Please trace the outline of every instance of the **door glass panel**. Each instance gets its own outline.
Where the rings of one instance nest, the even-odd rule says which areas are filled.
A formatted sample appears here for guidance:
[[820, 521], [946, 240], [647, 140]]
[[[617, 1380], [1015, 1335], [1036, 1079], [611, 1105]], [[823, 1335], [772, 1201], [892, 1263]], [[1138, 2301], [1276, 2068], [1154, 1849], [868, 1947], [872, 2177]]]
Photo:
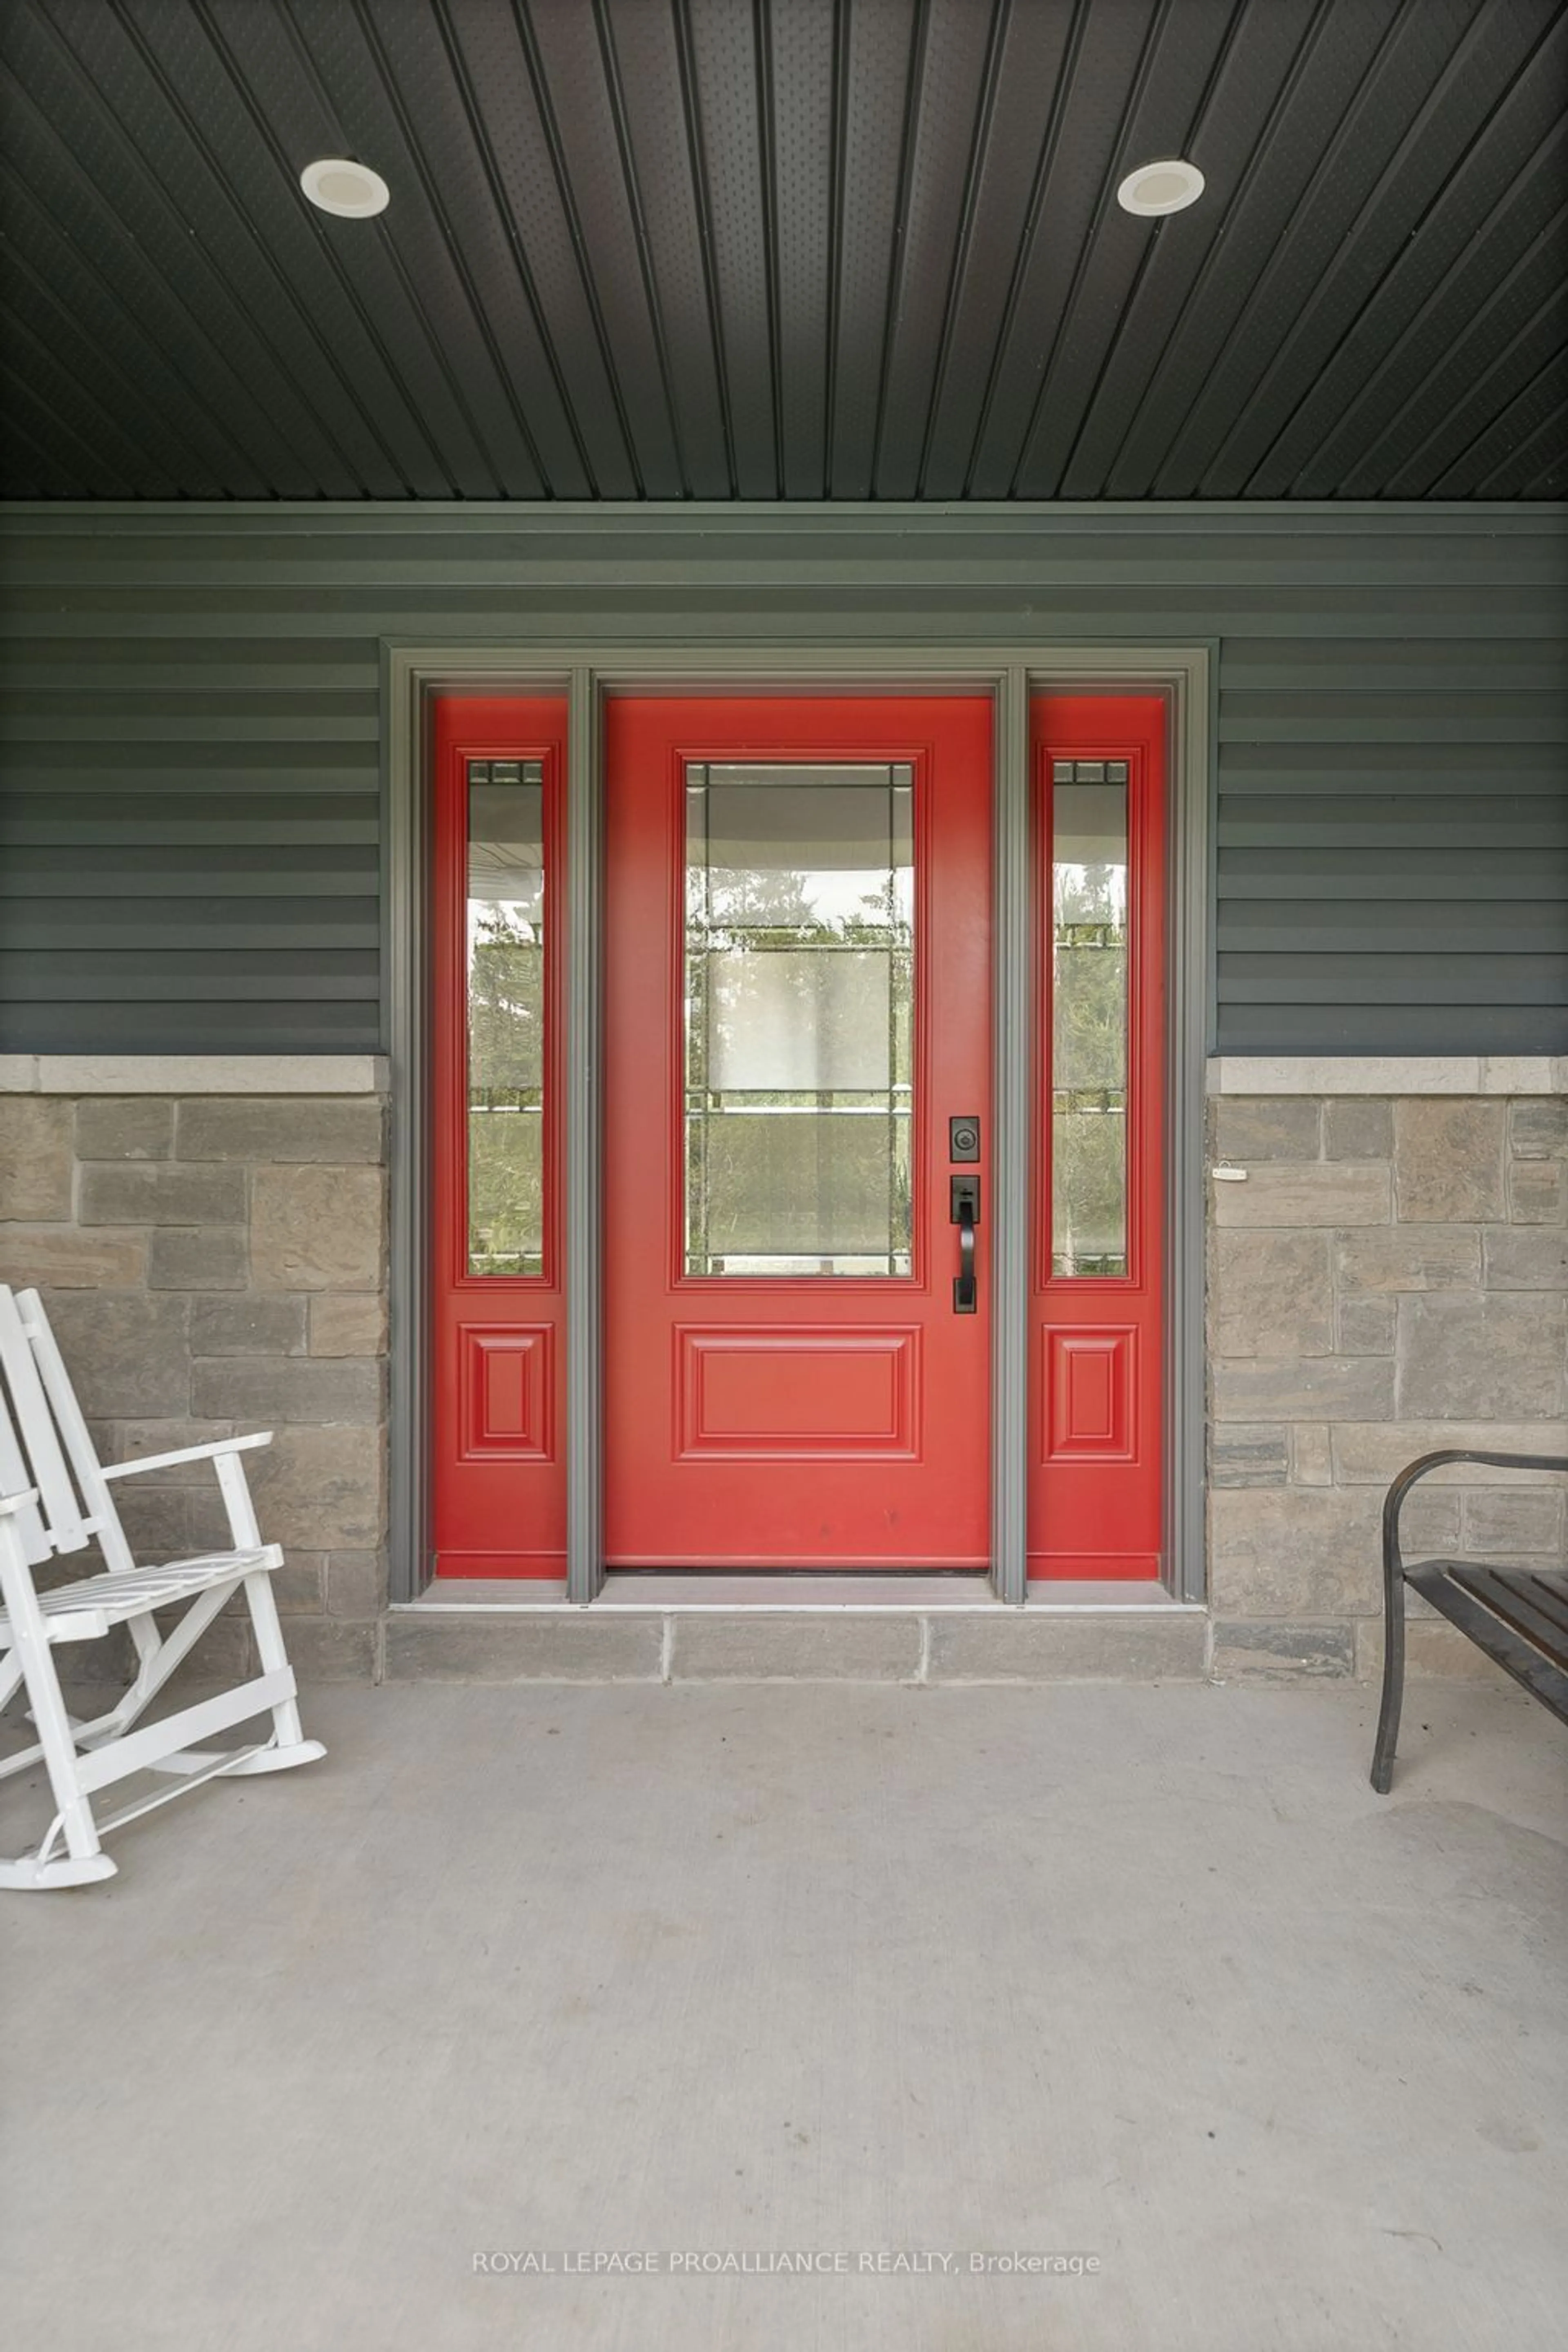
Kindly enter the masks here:
[[686, 1271], [700, 1276], [907, 1276], [911, 1270], [910, 1155], [913, 959], [912, 771], [905, 764], [847, 767], [728, 764], [688, 768], [685, 971]]
[[1052, 762], [1053, 979], [1052, 998], [1052, 1265], [1057, 1276], [1123, 1276], [1127, 1274], [1128, 890], [1127, 761], [1079, 760]]
[[544, 887], [542, 766], [539, 761], [478, 760], [468, 762], [467, 930], [468, 1033], [468, 1272], [477, 1276], [537, 1276], [543, 1271], [543, 1183]]

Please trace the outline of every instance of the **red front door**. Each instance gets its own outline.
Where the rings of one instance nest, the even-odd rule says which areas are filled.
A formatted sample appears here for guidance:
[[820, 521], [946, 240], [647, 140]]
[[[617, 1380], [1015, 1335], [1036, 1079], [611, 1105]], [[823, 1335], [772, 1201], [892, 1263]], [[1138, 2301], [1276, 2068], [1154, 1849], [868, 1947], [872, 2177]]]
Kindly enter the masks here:
[[617, 699], [606, 710], [605, 1258], [606, 1555], [614, 1565], [813, 1568], [984, 1567], [988, 1543], [991, 703], [984, 698]]

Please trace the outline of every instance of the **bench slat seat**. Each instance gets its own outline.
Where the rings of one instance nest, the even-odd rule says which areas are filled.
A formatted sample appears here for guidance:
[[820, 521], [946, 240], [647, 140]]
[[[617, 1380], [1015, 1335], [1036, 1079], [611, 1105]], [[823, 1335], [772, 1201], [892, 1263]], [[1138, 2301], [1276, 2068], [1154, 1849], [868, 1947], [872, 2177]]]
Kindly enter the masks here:
[[1440, 1558], [1407, 1566], [1399, 1543], [1400, 1513], [1414, 1485], [1438, 1469], [1464, 1465], [1539, 1473], [1568, 1473], [1568, 1457], [1456, 1447], [1432, 1452], [1407, 1465], [1393, 1481], [1383, 1501], [1382, 1533], [1384, 1632], [1383, 1693], [1371, 1774], [1372, 1787], [1382, 1795], [1389, 1792], [1402, 1708], [1405, 1640], [1405, 1588], [1415, 1591], [1560, 1720], [1568, 1723], [1568, 1571]]
[[1562, 1721], [1568, 1722], [1568, 1575], [1549, 1571], [1511, 1571], [1469, 1562], [1442, 1559], [1420, 1563], [1405, 1570], [1405, 1582], [1469, 1638]]

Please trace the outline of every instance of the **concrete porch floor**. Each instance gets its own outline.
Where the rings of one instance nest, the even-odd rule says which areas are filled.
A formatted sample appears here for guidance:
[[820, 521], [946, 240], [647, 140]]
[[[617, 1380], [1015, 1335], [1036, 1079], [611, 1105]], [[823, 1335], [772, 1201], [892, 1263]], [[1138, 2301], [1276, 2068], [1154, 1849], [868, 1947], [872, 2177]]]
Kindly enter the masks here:
[[[1568, 2142], [1566, 1742], [1539, 1707], [1485, 1687], [1413, 1686], [1394, 1797], [1366, 1787], [1373, 1696], [1361, 1687], [778, 1685], [315, 1688], [305, 1710], [331, 1755], [297, 1776], [210, 1788], [119, 1835], [120, 1877], [80, 1893], [3, 1901], [6, 2023], [0, 2196], [7, 2340], [59, 2351], [418, 2352], [492, 2345], [558, 2352], [1549, 2352], [1568, 2284], [1560, 2221]], [[475, 2254], [521, 2252], [847, 2253], [848, 2275], [474, 2275]], [[1094, 2254], [1089, 2276], [971, 2275], [970, 2251]], [[862, 2274], [877, 2250], [954, 2257], [952, 2274]], [[7, 1784], [0, 1831], [14, 1850], [40, 1794]]]

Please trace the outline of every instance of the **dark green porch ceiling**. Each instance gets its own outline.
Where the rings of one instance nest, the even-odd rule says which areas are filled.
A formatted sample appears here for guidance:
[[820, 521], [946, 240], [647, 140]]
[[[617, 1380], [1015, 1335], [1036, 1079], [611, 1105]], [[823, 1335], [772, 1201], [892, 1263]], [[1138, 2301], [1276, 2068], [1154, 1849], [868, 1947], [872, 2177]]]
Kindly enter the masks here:
[[[1563, 104], [1568, 30], [1561, 0], [4, 0], [0, 18], [5, 297], [0, 494], [58, 499], [1539, 499], [1568, 488]], [[300, 194], [300, 166], [336, 152], [373, 164], [392, 184], [391, 210], [372, 223], [323, 217]], [[1129, 218], [1113, 191], [1134, 164], [1173, 153], [1194, 158], [1209, 181], [1199, 205], [1162, 223]]]

